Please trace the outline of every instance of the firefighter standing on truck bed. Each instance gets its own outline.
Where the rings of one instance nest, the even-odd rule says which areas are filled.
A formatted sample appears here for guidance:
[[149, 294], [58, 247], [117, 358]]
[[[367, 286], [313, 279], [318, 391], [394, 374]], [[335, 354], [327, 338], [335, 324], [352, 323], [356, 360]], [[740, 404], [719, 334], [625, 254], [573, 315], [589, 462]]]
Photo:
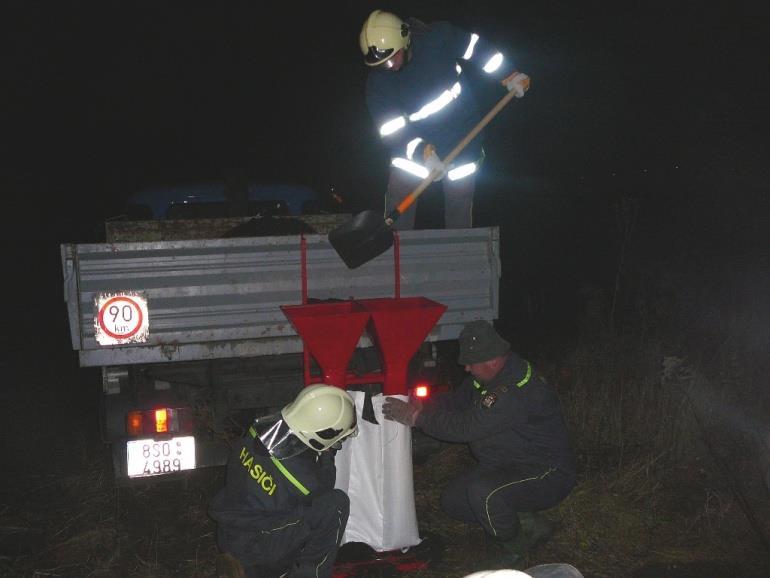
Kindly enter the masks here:
[[[403, 20], [390, 12], [375, 10], [369, 16], [360, 30], [359, 43], [366, 65], [370, 66], [366, 89], [366, 102], [377, 131], [390, 152], [391, 165], [386, 197], [385, 215], [389, 214], [434, 169], [437, 173], [435, 180], [443, 180], [446, 228], [471, 228], [472, 210], [476, 174], [484, 157], [479, 134], [448, 167], [441, 161], [471, 130], [483, 118], [472, 85], [463, 67], [475, 67], [489, 77], [497, 80], [518, 98], [523, 97], [530, 85], [530, 77], [517, 71], [511, 60], [477, 34], [471, 34], [444, 20], [427, 24], [415, 19]], [[416, 209], [415, 204], [396, 221], [398, 229], [414, 229]]]

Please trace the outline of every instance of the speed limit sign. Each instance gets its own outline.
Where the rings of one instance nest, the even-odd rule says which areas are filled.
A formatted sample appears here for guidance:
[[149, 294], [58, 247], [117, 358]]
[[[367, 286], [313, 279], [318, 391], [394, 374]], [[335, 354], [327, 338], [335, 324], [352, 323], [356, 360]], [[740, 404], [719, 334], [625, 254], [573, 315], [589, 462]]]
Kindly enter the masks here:
[[149, 334], [149, 317], [146, 297], [141, 292], [127, 292], [123, 293], [103, 293], [96, 296], [94, 325], [96, 341], [101, 345], [109, 345], [146, 342]]

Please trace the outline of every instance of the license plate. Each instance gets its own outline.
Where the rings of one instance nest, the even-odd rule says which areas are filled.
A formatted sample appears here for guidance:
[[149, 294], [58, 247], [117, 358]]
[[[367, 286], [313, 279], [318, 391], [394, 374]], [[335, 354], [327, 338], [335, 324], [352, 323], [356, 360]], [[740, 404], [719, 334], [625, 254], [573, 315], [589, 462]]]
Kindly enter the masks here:
[[148, 439], [127, 441], [127, 473], [129, 477], [141, 477], [162, 475], [184, 470], [195, 469], [195, 438], [190, 436], [172, 438], [168, 440], [159, 441]]

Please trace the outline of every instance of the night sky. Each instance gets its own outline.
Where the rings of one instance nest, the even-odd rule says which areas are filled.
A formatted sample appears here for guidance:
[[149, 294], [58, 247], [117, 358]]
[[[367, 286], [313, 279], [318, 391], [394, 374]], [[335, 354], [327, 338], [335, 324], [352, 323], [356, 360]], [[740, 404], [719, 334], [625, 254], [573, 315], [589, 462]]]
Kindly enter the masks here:
[[[716, 384], [739, 388], [753, 411], [766, 406], [770, 316], [770, 154], [770, 37], [765, 0], [696, 1], [566, 0], [459, 0], [396, 2], [357, 0], [318, 2], [5, 0], [0, 9], [2, 84], [0, 114], [3, 304], [0, 338], [0, 455], [5, 456], [3, 483], [22, 482], [37, 470], [54, 480], [64, 471], [51, 466], [56, 455], [74, 469], [87, 454], [79, 440], [97, 438], [100, 369], [80, 368], [71, 344], [63, 292], [60, 243], [102, 242], [104, 219], [121, 216], [129, 194], [146, 187], [222, 180], [226, 170], [243, 169], [255, 183], [292, 182], [343, 194], [346, 212], [381, 208], [389, 163], [363, 101], [366, 72], [357, 43], [361, 24], [373, 9], [382, 8], [429, 22], [444, 19], [489, 38], [533, 80], [527, 97], [513, 100], [484, 131], [486, 159], [476, 185], [474, 226], [500, 226], [502, 270], [498, 327], [519, 353], [540, 367], [613, 366], [611, 340], [594, 349], [585, 321], [597, 299], [606, 325], [610, 297], [620, 296], [614, 338], [622, 345], [624, 321], [651, 345], [637, 354], [640, 367], [617, 367], [621, 390], [642, 382], [657, 346], [662, 354], [719, 362], [722, 350], [739, 352], [736, 375]], [[419, 201], [418, 224], [440, 227], [441, 196], [431, 187]], [[717, 493], [708, 492], [705, 513], [726, 511]], [[489, 109], [504, 93], [492, 84], [481, 98]], [[633, 215], [623, 231], [621, 215]]]
[[[485, 131], [487, 161], [476, 192], [476, 225], [501, 225], [505, 266], [522, 274], [503, 278], [504, 291], [522, 283], [561, 288], [573, 298], [582, 282], [604, 282], [614, 263], [615, 200], [623, 194], [641, 200], [641, 220], [651, 251], [680, 243], [691, 251], [746, 254], [767, 246], [768, 30], [758, 2], [621, 2], [524, 1], [304, 2], [6, 2], [3, 17], [4, 57], [3, 162], [11, 180], [4, 187], [5, 236], [44, 254], [52, 291], [59, 293], [57, 255], [59, 242], [96, 241], [102, 219], [120, 214], [128, 194], [144, 186], [220, 180], [227, 168], [244, 168], [256, 182], [302, 182], [322, 192], [332, 186], [345, 197], [348, 211], [379, 208], [387, 177], [387, 156], [374, 131], [364, 104], [365, 68], [356, 42], [360, 25], [372, 9], [382, 8], [427, 21], [445, 19], [489, 37], [533, 79], [527, 98], [512, 102]], [[439, 197], [427, 192], [420, 204], [428, 227]], [[29, 271], [25, 252], [13, 253], [20, 270]], [[491, 86], [485, 102], [490, 107], [502, 94]]]

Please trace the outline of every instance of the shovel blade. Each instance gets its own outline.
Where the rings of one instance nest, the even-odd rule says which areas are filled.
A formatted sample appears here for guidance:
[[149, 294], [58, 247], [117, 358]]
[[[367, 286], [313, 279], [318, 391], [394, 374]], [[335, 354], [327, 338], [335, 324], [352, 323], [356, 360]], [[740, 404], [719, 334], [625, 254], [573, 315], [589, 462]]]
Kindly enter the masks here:
[[385, 222], [384, 217], [376, 211], [368, 210], [355, 215], [350, 221], [332, 230], [328, 236], [331, 245], [349, 268], [354, 269], [375, 258], [389, 249], [393, 244], [393, 231]]

